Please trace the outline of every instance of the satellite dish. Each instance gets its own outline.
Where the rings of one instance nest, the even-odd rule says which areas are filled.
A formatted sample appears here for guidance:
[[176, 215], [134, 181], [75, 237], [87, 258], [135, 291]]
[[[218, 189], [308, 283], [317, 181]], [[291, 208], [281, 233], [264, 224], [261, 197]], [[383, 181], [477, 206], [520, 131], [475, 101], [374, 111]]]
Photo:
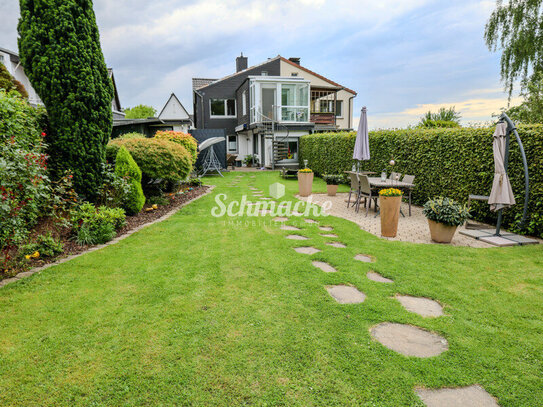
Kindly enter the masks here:
[[206, 150], [204, 159], [203, 160], [201, 176], [203, 177], [205, 174], [211, 171], [216, 171], [219, 175], [223, 176], [221, 172], [221, 164], [214, 150], [214, 145], [221, 142], [225, 141], [225, 137], [213, 137], [203, 141], [198, 148], [201, 153]]

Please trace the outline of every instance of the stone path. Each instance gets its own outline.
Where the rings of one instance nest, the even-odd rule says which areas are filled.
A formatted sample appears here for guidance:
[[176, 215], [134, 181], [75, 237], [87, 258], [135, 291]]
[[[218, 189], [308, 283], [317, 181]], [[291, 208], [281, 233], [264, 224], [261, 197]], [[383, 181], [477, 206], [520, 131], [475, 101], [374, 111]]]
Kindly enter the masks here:
[[471, 386], [459, 388], [425, 389], [422, 388], [416, 389], [416, 393], [425, 404], [429, 407], [497, 407], [499, 406], [494, 398], [486, 392], [483, 388], [478, 385]]
[[373, 281], [383, 283], [393, 283], [393, 280], [386, 278], [377, 273], [373, 271], [369, 271], [366, 276], [367, 276], [367, 278]]
[[359, 254], [355, 256], [354, 259], [359, 261], [369, 263], [373, 262], [372, 258], [369, 256], [361, 254]]
[[292, 240], [308, 240], [310, 239], [304, 236], [298, 235], [287, 235], [286, 238]]
[[347, 246], [342, 243], [338, 242], [328, 242], [330, 243], [326, 243], [326, 245], [337, 248], [346, 248]]
[[414, 326], [395, 323], [384, 322], [375, 326], [370, 330], [371, 336], [383, 345], [388, 348], [406, 356], [413, 356], [423, 358], [436, 356], [448, 350], [448, 343], [446, 339], [436, 334]]
[[[374, 326], [370, 330], [370, 336], [387, 348], [405, 356], [422, 358], [437, 357], [449, 349], [448, 341], [440, 335], [415, 326], [390, 322], [383, 322]], [[423, 388], [415, 389], [416, 393], [425, 404], [430, 407], [467, 407], [471, 406], [492, 407], [498, 406], [495, 400], [479, 385], [460, 388], [450, 388], [433, 390]], [[428, 298], [397, 294], [395, 298], [404, 307], [406, 311], [416, 313], [424, 317], [440, 317], [444, 315], [443, 308], [438, 302]], [[324, 286], [328, 293], [340, 304], [359, 304], [365, 301], [366, 295], [355, 287], [344, 284]], [[385, 277], [370, 269], [365, 276], [370, 280], [378, 283], [393, 284], [393, 280]], [[327, 262], [314, 260], [311, 265], [326, 273], [334, 273], [338, 271]], [[295, 252], [311, 255], [322, 251], [310, 246], [294, 247]], [[353, 259], [366, 263], [371, 263], [375, 261], [372, 256], [365, 254], [357, 254]], [[310, 240], [306, 236], [292, 234], [284, 237], [293, 240]], [[325, 242], [326, 245], [337, 248], [347, 248], [345, 244], [337, 242]], [[280, 228], [287, 231], [300, 231], [298, 227], [283, 224]], [[320, 237], [331, 238], [340, 238], [336, 233], [321, 233]], [[330, 232], [334, 230], [332, 226], [318, 226], [321, 231]], [[304, 218], [307, 224], [318, 224], [316, 220]], [[288, 221], [287, 217], [278, 217], [273, 220], [280, 222]], [[297, 212], [296, 216], [303, 216]]]
[[444, 315], [442, 306], [437, 302], [431, 299], [400, 295], [396, 295], [396, 299], [400, 302], [403, 307], [410, 312], [416, 313], [424, 317], [438, 317]]
[[272, 220], [275, 222], [284, 222], [288, 221], [288, 218], [286, 217], [276, 217]]
[[313, 247], [297, 247], [293, 249], [295, 250], [295, 251], [302, 254], [307, 254], [311, 255], [322, 251]]
[[316, 267], [327, 273], [337, 272], [337, 271], [334, 267], [329, 264], [325, 262], [319, 261], [313, 261], [312, 264]]
[[354, 287], [345, 285], [339, 285], [335, 286], [327, 286], [326, 288], [328, 292], [338, 303], [343, 304], [354, 304], [361, 303], [366, 299], [366, 295]]

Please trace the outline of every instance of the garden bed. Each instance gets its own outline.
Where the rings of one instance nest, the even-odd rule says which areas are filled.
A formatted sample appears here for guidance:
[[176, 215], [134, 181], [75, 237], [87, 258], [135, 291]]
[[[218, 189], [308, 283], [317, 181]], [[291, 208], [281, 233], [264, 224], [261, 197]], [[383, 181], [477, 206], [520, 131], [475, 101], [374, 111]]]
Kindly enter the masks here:
[[[12, 267], [0, 272], [0, 280], [14, 276], [31, 268], [40, 267], [50, 263], [53, 263], [64, 257], [78, 254], [86, 251], [97, 245], [79, 245], [74, 239], [71, 227], [60, 227], [50, 218], [42, 218], [32, 232], [32, 236], [42, 235], [49, 232], [54, 236], [60, 240], [63, 245], [63, 251], [60, 255], [49, 258], [44, 258], [30, 259], [13, 265]], [[157, 205], [156, 209], [150, 210], [152, 204], [146, 204], [141, 212], [133, 216], [126, 216], [126, 224], [117, 233], [115, 238], [122, 236], [139, 227], [157, 220], [189, 201], [206, 193], [209, 187], [205, 186], [200, 186], [187, 189], [182, 193], [168, 194], [164, 196], [169, 202], [166, 204]], [[17, 249], [14, 249], [12, 255], [15, 256]]]

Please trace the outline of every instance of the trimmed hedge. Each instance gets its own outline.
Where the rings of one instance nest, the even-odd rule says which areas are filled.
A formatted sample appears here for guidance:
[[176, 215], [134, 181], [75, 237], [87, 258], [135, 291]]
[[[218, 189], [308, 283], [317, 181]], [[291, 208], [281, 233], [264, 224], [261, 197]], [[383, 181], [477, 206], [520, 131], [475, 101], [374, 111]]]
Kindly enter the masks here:
[[[396, 163], [393, 170], [405, 174], [415, 175], [416, 187], [413, 191], [413, 202], [421, 206], [429, 199], [444, 195], [460, 202], [467, 202], [469, 194], [489, 195], [492, 185], [494, 170], [492, 143], [493, 128], [455, 128], [453, 129], [429, 129], [385, 130], [370, 132], [370, 144], [371, 160], [362, 162], [361, 169], [375, 172], [379, 175], [385, 168], [389, 174], [392, 169], [388, 163], [393, 158]], [[308, 165], [317, 175], [341, 173], [352, 168], [354, 162], [352, 158], [356, 133], [323, 133], [303, 136], [300, 143], [300, 162], [307, 158]], [[527, 155], [531, 186], [528, 217], [524, 232], [543, 237], [543, 125], [519, 126], [519, 133]], [[509, 173], [517, 204], [512, 208], [504, 211], [504, 226], [515, 228], [522, 215], [524, 199], [524, 172], [519, 148], [513, 136], [511, 147]], [[489, 222], [495, 222], [496, 214], [490, 212], [486, 203], [476, 202], [472, 204], [471, 214], [476, 219]]]
[[183, 146], [169, 141], [150, 138], [134, 138], [126, 140], [120, 139], [115, 139], [109, 142], [106, 149], [106, 155], [108, 162], [113, 163], [120, 147], [124, 145], [141, 170], [145, 181], [151, 179], [161, 179], [174, 182], [185, 180], [192, 170], [192, 159], [189, 153]]
[[122, 177], [126, 177], [130, 186], [130, 192], [123, 201], [123, 208], [128, 215], [134, 215], [141, 211], [145, 203], [145, 198], [141, 184], [142, 176], [142, 172], [128, 151], [124, 146], [121, 146], [118, 151], [116, 158], [115, 171], [116, 174]]

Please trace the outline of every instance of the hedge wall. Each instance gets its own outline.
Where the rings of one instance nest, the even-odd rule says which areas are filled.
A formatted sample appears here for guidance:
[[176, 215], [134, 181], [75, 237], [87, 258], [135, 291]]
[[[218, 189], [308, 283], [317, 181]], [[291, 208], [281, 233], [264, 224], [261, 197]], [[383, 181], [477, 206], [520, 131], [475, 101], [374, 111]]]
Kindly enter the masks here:
[[[394, 171], [415, 176], [416, 187], [413, 191], [413, 202], [421, 206], [430, 198], [438, 196], [446, 196], [465, 203], [469, 194], [489, 195], [492, 184], [494, 168], [492, 146], [492, 135], [495, 128], [455, 128], [447, 129], [386, 130], [370, 132], [370, 143], [371, 161], [361, 162], [361, 169], [373, 171], [380, 174], [385, 168], [389, 174], [392, 169], [388, 164], [392, 157], [395, 161]], [[353, 164], [352, 155], [356, 133], [324, 133], [302, 136], [300, 144], [300, 160], [308, 159], [308, 165], [317, 175], [339, 173], [351, 169]], [[531, 188], [528, 220], [523, 231], [529, 234], [543, 237], [543, 125], [519, 126], [519, 133], [527, 155]], [[504, 213], [505, 225], [514, 229], [521, 217], [524, 199], [524, 179], [522, 162], [518, 145], [512, 138], [509, 171], [514, 193], [518, 204]], [[495, 222], [496, 214], [489, 212], [487, 203], [473, 203], [472, 208], [472, 217], [482, 221]]]

